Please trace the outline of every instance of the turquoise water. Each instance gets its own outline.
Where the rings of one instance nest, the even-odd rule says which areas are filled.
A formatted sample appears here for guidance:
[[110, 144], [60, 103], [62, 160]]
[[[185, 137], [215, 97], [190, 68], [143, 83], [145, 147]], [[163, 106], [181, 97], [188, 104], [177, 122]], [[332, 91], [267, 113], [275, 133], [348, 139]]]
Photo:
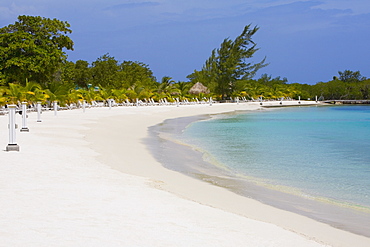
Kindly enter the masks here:
[[224, 115], [205, 121], [194, 122], [185, 129], [181, 137], [182, 141], [186, 142], [203, 150], [216, 162], [238, 174], [259, 179], [269, 185], [284, 190], [297, 193], [301, 196], [325, 199], [343, 204], [370, 207], [370, 106], [355, 106], [302, 107], [284, 108], [245, 113]]

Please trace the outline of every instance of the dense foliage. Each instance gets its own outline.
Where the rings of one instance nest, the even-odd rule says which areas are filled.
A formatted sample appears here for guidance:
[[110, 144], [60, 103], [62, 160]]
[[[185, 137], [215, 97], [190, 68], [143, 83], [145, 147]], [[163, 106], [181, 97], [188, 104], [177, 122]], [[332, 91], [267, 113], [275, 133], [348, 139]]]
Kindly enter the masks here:
[[238, 80], [245, 80], [253, 78], [257, 71], [261, 68], [266, 66], [265, 60], [255, 64], [247, 62], [247, 59], [251, 58], [257, 50], [256, 45], [252, 40], [252, 36], [259, 30], [255, 26], [252, 30], [248, 24], [244, 29], [241, 35], [240, 35], [233, 41], [228, 38], [224, 40], [219, 48], [213, 50], [211, 55], [204, 65], [201, 71], [196, 71], [187, 77], [193, 82], [201, 82], [217, 94], [223, 99], [229, 97], [236, 89], [236, 84]]
[[4, 75], [6, 82], [14, 82], [25, 83], [26, 79], [37, 81], [41, 84], [45, 85], [49, 82], [60, 67], [62, 63], [66, 58], [63, 48], [73, 51], [73, 42], [66, 34], [73, 32], [69, 29], [70, 25], [66, 22], [60, 21], [56, 19], [51, 19], [39, 17], [27, 16], [19, 16], [18, 21], [13, 24], [7, 26], [0, 29], [0, 72]]
[[[241, 97], [249, 100], [266, 99], [298, 99], [299, 95], [303, 99], [314, 99], [317, 95], [321, 100], [346, 99], [369, 99], [370, 81], [358, 71], [346, 70], [333, 77], [333, 80], [312, 85], [295, 83], [289, 84], [287, 79], [278, 77], [274, 78], [264, 73], [259, 79], [254, 79], [256, 71], [265, 66], [265, 59], [258, 63], [254, 64], [248, 61], [258, 49], [251, 38], [259, 28], [246, 26], [241, 34], [235, 40], [225, 39], [219, 49], [214, 49], [201, 70], [190, 74], [188, 82], [174, 82], [171, 77], [165, 76], [158, 82], [147, 64], [135, 61], [126, 61], [120, 62], [108, 54], [104, 54], [91, 63], [83, 60], [68, 61], [64, 49], [73, 50], [73, 41], [67, 36], [71, 31], [67, 22], [38, 17], [20, 16], [16, 23], [0, 29], [0, 106], [13, 103], [18, 104], [23, 101], [31, 103], [39, 101], [49, 103], [55, 100], [59, 101], [61, 105], [76, 103], [83, 100], [90, 102], [95, 101], [103, 101], [110, 98], [118, 102], [133, 101], [137, 99], [158, 101], [165, 98], [170, 102], [176, 99], [185, 100], [196, 98], [212, 97], [217, 100]], [[200, 82], [208, 88], [207, 92], [201, 92], [195, 95], [188, 92], [196, 82]]]

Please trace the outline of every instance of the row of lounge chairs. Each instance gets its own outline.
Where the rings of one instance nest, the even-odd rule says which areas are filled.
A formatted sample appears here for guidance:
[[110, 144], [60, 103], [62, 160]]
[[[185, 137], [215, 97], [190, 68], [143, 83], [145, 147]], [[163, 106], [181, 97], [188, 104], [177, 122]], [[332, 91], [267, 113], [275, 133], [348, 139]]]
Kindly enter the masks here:
[[[137, 99], [135, 103], [127, 99], [123, 102], [117, 102], [112, 99], [104, 101], [97, 101], [85, 102], [85, 106], [81, 100], [75, 103], [68, 104], [64, 106], [57, 106], [57, 110], [68, 110], [77, 109], [85, 107], [87, 108], [96, 107], [105, 107], [112, 106], [110, 107], [123, 106], [152, 106], [175, 105], [186, 105], [205, 104], [209, 104], [212, 99], [208, 99], [204, 98], [200, 100], [195, 97], [192, 101], [186, 100], [181, 101], [177, 99], [170, 102], [165, 98], [157, 102], [152, 99], [147, 99], [141, 100]], [[49, 103], [51, 104], [42, 105], [42, 111], [49, 111], [54, 109], [53, 103]], [[37, 107], [37, 103], [32, 103], [27, 106], [27, 111], [36, 111]], [[7, 114], [7, 106], [2, 106], [0, 109], [0, 115], [4, 115]], [[21, 109], [21, 103], [19, 102], [17, 107], [18, 111]]]

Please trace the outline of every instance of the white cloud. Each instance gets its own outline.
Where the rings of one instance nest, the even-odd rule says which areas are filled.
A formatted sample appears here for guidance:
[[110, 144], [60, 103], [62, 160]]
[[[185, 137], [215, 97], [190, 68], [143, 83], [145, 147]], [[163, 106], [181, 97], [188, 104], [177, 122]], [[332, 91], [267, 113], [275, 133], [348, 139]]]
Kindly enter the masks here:
[[324, 0], [323, 2], [314, 8], [317, 8], [326, 10], [330, 9], [351, 10], [353, 14], [363, 14], [370, 13], [370, 1], [366, 0], [350, 0], [352, 1], [344, 0]]
[[37, 6], [32, 4], [16, 3], [15, 2], [15, 1], [11, 3], [7, 2], [8, 3], [4, 3], [0, 0], [0, 25], [1, 27], [6, 26], [16, 21], [18, 16], [23, 15], [40, 15], [39, 13], [43, 11], [44, 10], [43, 6]]
[[35, 7], [31, 5], [19, 5], [15, 3], [8, 4], [0, 3], [0, 19], [1, 21], [5, 21], [10, 19], [14, 19], [15, 20], [19, 15], [23, 15], [28, 14], [26, 15], [31, 15], [37, 12]]

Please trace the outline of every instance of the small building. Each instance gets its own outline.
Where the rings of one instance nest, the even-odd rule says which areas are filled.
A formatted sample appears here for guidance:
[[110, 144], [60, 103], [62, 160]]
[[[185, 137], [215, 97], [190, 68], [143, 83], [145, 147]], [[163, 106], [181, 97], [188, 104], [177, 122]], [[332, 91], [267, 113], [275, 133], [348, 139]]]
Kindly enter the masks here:
[[205, 87], [202, 83], [198, 82], [197, 83], [193, 85], [193, 86], [189, 91], [190, 94], [194, 94], [199, 95], [201, 93], [207, 94], [211, 92], [210, 91], [206, 86]]

